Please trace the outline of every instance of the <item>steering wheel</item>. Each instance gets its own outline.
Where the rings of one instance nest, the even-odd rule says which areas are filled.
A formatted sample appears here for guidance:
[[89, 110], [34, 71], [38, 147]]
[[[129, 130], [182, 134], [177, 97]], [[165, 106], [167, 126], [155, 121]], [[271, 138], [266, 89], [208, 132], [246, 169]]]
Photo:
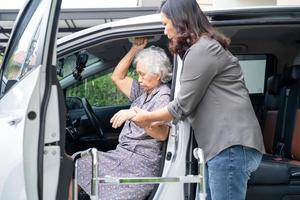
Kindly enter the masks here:
[[87, 99], [84, 97], [82, 97], [81, 100], [84, 110], [88, 118], [92, 124], [93, 126], [96, 130], [97, 135], [99, 135], [101, 139], [102, 138], [104, 137], [104, 134], [100, 126], [100, 123], [96, 115]]

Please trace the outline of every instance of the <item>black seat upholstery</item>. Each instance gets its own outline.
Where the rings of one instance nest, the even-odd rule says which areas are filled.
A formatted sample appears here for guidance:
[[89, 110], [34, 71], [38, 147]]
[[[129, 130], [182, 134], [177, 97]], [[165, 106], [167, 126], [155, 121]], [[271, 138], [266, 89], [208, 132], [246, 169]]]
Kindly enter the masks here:
[[300, 127], [299, 128], [300, 120], [300, 65], [296, 65], [291, 67], [291, 72], [289, 73], [291, 77], [290, 79], [295, 80], [296, 83], [291, 85], [289, 88], [289, 96], [287, 104], [286, 119], [284, 130], [285, 134], [285, 141], [284, 156], [290, 159], [298, 160], [300, 161]]
[[263, 128], [263, 135], [264, 143], [266, 150], [267, 153], [273, 154], [273, 149], [275, 133], [276, 124], [278, 111], [279, 103], [279, 93], [282, 86], [280, 79], [280, 75], [275, 75], [270, 77], [269, 77], [267, 81], [267, 89], [264, 100], [264, 107]]
[[266, 185], [283, 184], [285, 185], [289, 183], [290, 174], [289, 173], [289, 165], [288, 165], [280, 160], [276, 160], [273, 155], [268, 154], [264, 155], [263, 160], [260, 165], [258, 169], [251, 175], [251, 179], [249, 180], [249, 184], [262, 185]]
[[300, 66], [293, 66], [285, 69], [282, 75], [281, 79], [284, 84], [280, 92], [280, 102], [277, 120], [275, 136], [274, 140], [273, 149], [275, 154], [290, 158], [289, 153], [290, 145], [291, 141], [291, 137], [293, 133], [295, 118], [295, 113], [297, 110], [297, 102], [296, 102], [298, 95], [296, 88], [300, 85], [297, 84], [299, 77], [297, 72]]
[[283, 184], [281, 185], [296, 184], [300, 188], [300, 176], [296, 176], [298, 171], [300, 175], [300, 110], [300, 86], [299, 82], [300, 78], [300, 65], [298, 66], [293, 66], [285, 70], [281, 79], [285, 84], [280, 91], [280, 100], [276, 125], [275, 136], [273, 145], [275, 154], [268, 154], [263, 156], [263, 159], [259, 167], [251, 176], [249, 183], [255, 185], [264, 184], [270, 185]]

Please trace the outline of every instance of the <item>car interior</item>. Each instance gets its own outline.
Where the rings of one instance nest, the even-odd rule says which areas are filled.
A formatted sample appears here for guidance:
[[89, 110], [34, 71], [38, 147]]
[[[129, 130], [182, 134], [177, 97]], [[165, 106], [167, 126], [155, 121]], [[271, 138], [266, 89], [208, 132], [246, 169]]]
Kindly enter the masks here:
[[[248, 184], [247, 199], [263, 199], [268, 200], [285, 199], [300, 199], [300, 86], [300, 29], [298, 24], [241, 25], [221, 26], [216, 27], [231, 39], [230, 51], [239, 58], [253, 107], [261, 126], [266, 150], [261, 165], [252, 175]], [[113, 40], [81, 49], [58, 58], [58, 76], [64, 92], [67, 111], [66, 146], [66, 153], [71, 154], [94, 146], [101, 151], [106, 151], [114, 149], [118, 143], [118, 138], [121, 128], [116, 129], [112, 128], [109, 120], [119, 110], [128, 108], [130, 103], [117, 89], [113, 84], [110, 78], [113, 69], [130, 48], [132, 36]], [[149, 45], [155, 45], [165, 49], [171, 61], [174, 59], [168, 50], [168, 39], [160, 33], [156, 35], [146, 35], [149, 39]], [[197, 170], [196, 160], [192, 156], [192, 149], [197, 146], [195, 140], [191, 139], [188, 153], [186, 157], [188, 162], [187, 173], [196, 174]], [[185, 193], [194, 194], [188, 197], [194, 197], [195, 184], [185, 184]], [[136, 78], [133, 66], [129, 71], [129, 75]], [[153, 197], [153, 192], [148, 199]], [[171, 87], [173, 93], [175, 88]], [[174, 82], [169, 84], [174, 86]]]
[[[107, 151], [115, 149], [118, 143], [118, 138], [121, 131], [122, 127], [116, 129], [112, 128], [110, 121], [113, 115], [119, 111], [130, 107], [130, 102], [115, 86], [111, 79], [111, 75], [114, 68], [123, 57], [128, 52], [132, 45], [133, 37], [129, 37], [90, 47], [78, 52], [72, 53], [59, 59], [59, 63], [57, 72], [64, 92], [67, 112], [66, 143], [66, 153], [71, 155], [76, 152], [85, 150], [89, 148], [96, 148], [100, 151]], [[168, 42], [166, 37], [161, 35], [148, 35], [148, 46], [154, 45], [163, 48], [172, 62], [173, 57], [168, 50]], [[131, 66], [127, 75], [137, 79], [137, 75], [133, 66]], [[89, 198], [81, 191], [79, 199]], [[165, 141], [161, 151], [166, 152], [167, 141]], [[152, 199], [155, 193], [155, 190], [150, 194], [148, 199]], [[163, 158], [162, 162], [161, 173], [163, 169]], [[171, 87], [172, 81], [167, 84]]]
[[[285, 25], [246, 26], [236, 27], [225, 27], [221, 29], [231, 35], [232, 44], [231, 51], [235, 54], [258, 54], [266, 56], [264, 84], [264, 88], [262, 93], [253, 93], [249, 92], [251, 100], [261, 126], [266, 152], [258, 169], [252, 174], [248, 184], [247, 199], [299, 199], [300, 195], [300, 150], [299, 146], [300, 142], [299, 131], [299, 111], [300, 84], [299, 86], [300, 64], [299, 60], [300, 52], [300, 44], [299, 25]], [[246, 75], [244, 70], [245, 80]]]
[[[129, 100], [116, 88], [111, 79], [111, 75], [114, 68], [131, 47], [131, 43], [130, 38], [125, 38], [108, 43], [94, 46], [83, 51], [68, 55], [60, 60], [60, 69], [71, 72], [69, 76], [63, 80], [61, 80], [62, 84], [67, 85], [64, 91], [66, 101], [67, 115], [67, 143], [68, 147], [67, 152], [72, 153], [92, 147], [96, 147], [102, 151], [106, 151], [114, 149], [118, 143], [118, 137], [122, 127], [115, 129], [111, 127], [110, 120], [113, 115], [120, 110], [129, 108], [130, 104]], [[155, 44], [159, 43], [159, 46], [167, 50], [167, 39], [162, 37]], [[133, 65], [129, 70], [129, 75], [136, 79], [137, 77]], [[88, 58], [86, 63], [82, 63], [82, 59], [83, 55]], [[75, 76], [79, 76], [82, 72], [82, 80], [76, 80]], [[155, 45], [150, 41], [148, 45]], [[80, 65], [84, 68], [78, 69]], [[171, 59], [170, 53], [168, 53]]]

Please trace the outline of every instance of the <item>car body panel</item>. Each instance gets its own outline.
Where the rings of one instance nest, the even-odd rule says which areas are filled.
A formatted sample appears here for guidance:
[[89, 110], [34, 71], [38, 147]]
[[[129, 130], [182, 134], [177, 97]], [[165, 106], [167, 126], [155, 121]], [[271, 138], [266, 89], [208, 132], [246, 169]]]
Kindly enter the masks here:
[[[72, 53], [91, 47], [105, 45], [115, 41], [128, 39], [138, 36], [150, 37], [163, 34], [163, 26], [160, 21], [160, 15], [158, 14], [122, 20], [93, 27], [70, 35], [58, 40], [56, 49], [55, 37], [60, 1], [50, 0], [45, 0], [47, 9], [44, 18], [42, 31], [45, 36], [45, 43], [42, 43], [43, 50], [38, 52], [37, 56], [41, 59], [41, 65], [38, 65], [7, 92], [1, 92], [5, 95], [0, 96], [0, 125], [1, 129], [0, 154], [2, 158], [0, 176], [0, 199], [67, 199], [68, 185], [73, 169], [73, 163], [69, 161], [64, 153], [65, 118], [64, 97], [61, 88], [65, 90], [76, 82], [71, 73], [58, 83], [55, 72], [56, 58], [56, 51], [58, 58], [62, 58]], [[240, 31], [250, 30], [257, 25], [262, 25], [266, 28], [279, 27], [275, 25], [286, 25], [293, 30], [297, 28], [300, 23], [300, 8], [294, 7], [279, 8], [234, 9], [211, 11], [206, 12], [211, 22], [233, 37]], [[162, 173], [162, 177], [172, 177], [185, 176], [187, 172], [187, 155], [190, 151], [189, 145], [192, 138], [192, 129], [187, 121], [181, 121], [175, 125], [173, 124], [169, 134]], [[152, 198], [156, 200], [165, 199], [184, 199], [189, 194], [185, 191], [183, 183], [159, 184]], [[180, 86], [179, 78], [182, 66], [180, 58], [176, 57], [173, 62], [175, 69], [172, 90], [176, 98]], [[82, 77], [86, 78], [94, 74], [102, 73], [118, 61], [110, 61], [106, 67], [98, 63], [83, 72]], [[118, 106], [112, 108], [94, 107], [95, 111], [99, 117], [104, 114], [106, 122]], [[11, 49], [16, 48], [8, 46], [6, 57], [12, 56]], [[246, 48], [239, 53], [258, 53], [254, 50], [250, 51]], [[80, 117], [83, 112], [79, 109], [73, 116]], [[2, 80], [2, 91], [7, 81], [4, 76]], [[107, 128], [109, 124], [105, 124], [107, 133], [112, 130]], [[12, 34], [12, 40], [19, 37]], [[300, 48], [293, 46], [294, 51]], [[273, 34], [274, 39], [279, 35]], [[4, 60], [4, 66], [8, 61]]]
[[[26, 195], [25, 188], [25, 179], [24, 175], [28, 175], [31, 181], [28, 181], [27, 186], [28, 190], [35, 181], [35, 187], [36, 187], [37, 177], [37, 165], [28, 167], [27, 166], [24, 161], [25, 159], [29, 162], [37, 163], [37, 156], [29, 156], [32, 155], [37, 154], [37, 145], [31, 145], [38, 143], [36, 135], [31, 131], [32, 136], [26, 136], [22, 134], [25, 128], [25, 121], [29, 122], [25, 118], [27, 112], [28, 112], [27, 108], [34, 89], [35, 88], [27, 86], [32, 84], [32, 80], [38, 80], [39, 69], [35, 71], [21, 82], [19, 87], [15, 87], [1, 99], [0, 110], [0, 124], [3, 137], [1, 140], [1, 152], [3, 158], [1, 162], [3, 165], [0, 176], [2, 177], [0, 183], [1, 193], [1, 199], [25, 199]], [[30, 122], [26, 124], [27, 128], [30, 128]], [[32, 194], [37, 194], [37, 191], [32, 191]], [[23, 92], [25, 87], [28, 92]], [[16, 182], [19, 187], [15, 187]], [[25, 149], [24, 146], [30, 145]], [[27, 138], [28, 141], [22, 141]], [[33, 199], [37, 199], [36, 195]]]
[[[259, 10], [260, 14], [256, 11], [252, 9], [238, 9], [231, 12], [230, 10], [226, 11], [207, 12], [208, 16], [213, 24], [222, 30], [225, 30], [225, 33], [231, 37], [235, 37], [239, 32], [250, 30], [253, 28], [267, 28], [271, 30], [272, 27], [276, 28], [281, 26], [293, 29], [290, 24], [296, 24], [295, 27], [298, 27], [299, 21], [297, 17], [293, 18], [289, 12], [290, 8], [261, 8]], [[110, 27], [110, 23], [105, 25], [106, 29], [102, 26], [94, 27], [85, 31], [69, 36], [63, 40], [58, 40], [58, 54], [61, 58], [64, 54], [68, 54], [68, 48], [70, 52], [82, 49], [90, 47], [88, 46], [105, 44], [118, 39], [138, 35], [148, 36], [147, 35], [163, 33], [163, 26], [157, 21], [145, 20], [145, 23], [141, 23], [140, 18], [131, 19], [130, 25], [126, 26], [126, 20], [122, 21], [119, 26]], [[165, 159], [164, 166], [163, 176], [185, 175], [186, 171], [186, 158], [188, 142], [191, 138], [191, 130], [189, 124], [185, 121], [173, 126], [168, 139], [168, 145], [166, 154], [170, 153], [172, 156], [170, 160]], [[185, 192], [182, 184], [160, 184], [155, 194], [153, 199], [172, 199], [175, 197], [179, 199], [184, 199]], [[243, 49], [243, 42], [235, 44], [234, 42], [232, 49], [237, 48], [234, 52], [254, 54], [265, 53], [258, 50], [254, 51], [251, 48], [248, 52], [248, 48]], [[268, 35], [270, 40], [274, 38], [274, 42], [280, 34], [273, 31], [273, 35]], [[177, 78], [175, 85], [175, 95], [179, 87], [179, 82]], [[257, 31], [255, 36], [251, 36], [255, 39], [259, 37], [259, 31]], [[180, 75], [180, 69], [173, 72], [176, 73], [179, 78]], [[152, 28], [153, 28], [153, 32], [149, 34], [146, 30]], [[270, 71], [270, 73], [274, 73], [274, 69], [265, 69]], [[263, 13], [265, 12], [273, 12], [269, 15]], [[247, 35], [243, 35], [242, 39], [247, 38]], [[293, 8], [296, 13], [299, 8]], [[276, 16], [280, 17], [282, 20], [277, 20]], [[271, 75], [267, 72], [265, 78]], [[273, 53], [274, 48], [268, 50]], [[76, 48], [71, 49], [72, 45], [76, 46]], [[223, 15], [228, 20], [223, 20]], [[80, 37], [80, 43], [76, 40]], [[182, 65], [179, 62], [177, 67]], [[133, 31], [133, 27], [136, 27], [135, 31]], [[136, 26], [133, 24], [135, 19]], [[148, 19], [152, 19], [150, 15]], [[89, 76], [88, 72], [85, 76]], [[176, 156], [180, 157], [178, 160]], [[68, 39], [70, 43], [68, 45]], [[183, 147], [179, 146], [183, 144]], [[68, 84], [63, 85], [68, 86]]]
[[[56, 28], [61, 0], [37, 0], [35, 1], [28, 1], [25, 5], [23, 10], [21, 10], [4, 57], [3, 64], [1, 68], [1, 75], [9, 74], [15, 63], [20, 67], [14, 85], [6, 91], [2, 90], [0, 102], [1, 113], [0, 124], [1, 129], [4, 139], [1, 139], [1, 155], [9, 165], [5, 164], [1, 171], [0, 188], [1, 199], [53, 199], [56, 197], [59, 173], [61, 166], [61, 162], [54, 163], [52, 158], [44, 157], [44, 148], [46, 142], [47, 148], [50, 146], [57, 151], [52, 151], [52, 155], [56, 155], [56, 161], [61, 159], [60, 147], [58, 144], [60, 132], [59, 128], [61, 123], [50, 124], [51, 118], [59, 111], [57, 85], [50, 77], [56, 78], [56, 74], [50, 71], [56, 71], [54, 67], [56, 59], [54, 52], [55, 48]], [[47, 115], [48, 106], [51, 106], [51, 112]], [[51, 187], [46, 185], [51, 181]]]

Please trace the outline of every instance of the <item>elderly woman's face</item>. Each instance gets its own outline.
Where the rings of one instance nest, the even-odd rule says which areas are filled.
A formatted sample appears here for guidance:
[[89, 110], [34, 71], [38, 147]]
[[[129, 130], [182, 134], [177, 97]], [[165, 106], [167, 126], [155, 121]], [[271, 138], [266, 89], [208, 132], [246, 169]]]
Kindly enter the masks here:
[[136, 66], [136, 70], [139, 76], [138, 81], [143, 89], [147, 92], [149, 92], [151, 91], [160, 84], [160, 78], [159, 76], [149, 72], [143, 65], [141, 62], [137, 62]]

